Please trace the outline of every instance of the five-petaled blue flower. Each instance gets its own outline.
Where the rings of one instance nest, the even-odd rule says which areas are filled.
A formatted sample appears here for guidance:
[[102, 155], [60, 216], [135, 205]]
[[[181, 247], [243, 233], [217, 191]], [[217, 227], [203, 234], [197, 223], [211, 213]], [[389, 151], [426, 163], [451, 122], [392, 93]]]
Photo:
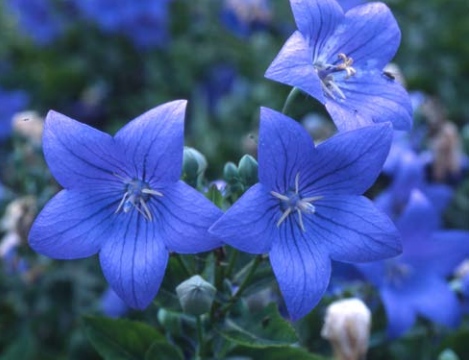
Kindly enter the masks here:
[[434, 322], [451, 327], [457, 326], [460, 320], [461, 312], [460, 304], [456, 295], [451, 289], [446, 279], [469, 254], [469, 232], [456, 230], [437, 230], [439, 214], [421, 192], [416, 189], [412, 193], [408, 205], [395, 224], [402, 234], [403, 252], [399, 257], [384, 261], [356, 265], [369, 281], [377, 287], [386, 310], [388, 321], [388, 335], [392, 338], [401, 336], [412, 327], [418, 314]]
[[245, 252], [256, 254], [269, 253], [271, 264], [292, 319], [297, 319], [307, 314], [317, 303], [325, 291], [330, 279], [331, 259], [346, 262], [356, 262], [371, 261], [397, 255], [400, 251], [399, 235], [392, 222], [361, 194], [371, 186], [378, 176], [390, 147], [393, 129], [389, 123], [370, 126], [337, 135], [316, 147], [305, 129], [288, 117], [263, 107], [261, 114], [258, 155], [259, 169], [259, 182], [248, 190], [209, 230], [230, 245]]
[[290, 37], [265, 74], [267, 78], [299, 88], [324, 104], [339, 130], [350, 130], [359, 127], [388, 121], [392, 122], [395, 129], [404, 130], [410, 129], [412, 121], [412, 110], [409, 97], [405, 90], [394, 80], [393, 76], [383, 72], [383, 68], [394, 56], [400, 41], [400, 31], [396, 22], [389, 9], [383, 3], [370, 3], [355, 7], [344, 14], [336, 0], [290, 0], [298, 30]]
[[200, 193], [179, 180], [182, 166], [184, 117], [186, 102], [181, 100], [171, 102], [152, 109], [129, 123], [113, 137], [51, 110], [46, 118], [43, 141], [44, 155], [53, 175], [64, 188], [46, 205], [33, 224], [29, 237], [30, 246], [38, 252], [56, 259], [73, 259], [87, 257], [98, 253], [104, 275], [115, 292], [131, 307], [142, 309], [148, 306], [158, 291], [167, 265], [169, 252], [192, 253], [207, 251], [219, 246], [220, 242], [208, 232], [208, 228], [222, 213]]

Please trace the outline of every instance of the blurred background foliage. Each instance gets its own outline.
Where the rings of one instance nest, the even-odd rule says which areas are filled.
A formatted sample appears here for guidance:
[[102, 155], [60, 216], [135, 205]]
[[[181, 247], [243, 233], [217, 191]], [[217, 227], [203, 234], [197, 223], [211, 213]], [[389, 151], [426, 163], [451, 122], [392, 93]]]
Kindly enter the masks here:
[[[255, 155], [259, 108], [263, 105], [280, 111], [291, 88], [263, 79], [264, 72], [295, 27], [288, 0], [143, 0], [139, 1], [85, 0], [1, 0], [0, 9], [0, 215], [5, 220], [11, 201], [21, 199], [15, 224], [18, 235], [13, 252], [5, 244], [0, 278], [0, 359], [99, 359], [80, 329], [80, 315], [104, 311], [100, 296], [107, 290], [96, 259], [68, 262], [53, 261], [33, 254], [26, 245], [27, 229], [38, 210], [58, 189], [43, 160], [38, 138], [27, 131], [11, 130], [10, 119], [19, 111], [32, 110], [44, 118], [49, 108], [111, 133], [143, 112], [164, 102], [176, 99], [189, 99], [186, 127], [186, 144], [199, 150], [208, 160], [207, 179], [214, 180], [221, 178], [225, 161], [237, 163], [244, 153]], [[404, 74], [409, 91], [420, 91], [440, 105], [428, 111], [454, 123], [463, 139], [466, 154], [469, 150], [469, 21], [469, 3], [465, 0], [387, 0], [402, 30], [402, 43], [395, 60]], [[401, 342], [387, 343], [376, 334], [372, 359], [429, 359], [448, 346], [464, 352], [464, 332], [447, 334], [443, 343], [441, 330], [419, 329]], [[455, 190], [457, 195], [446, 215], [447, 223], [454, 227], [469, 229], [469, 181], [466, 177]], [[317, 308], [300, 324], [301, 342], [308, 349], [318, 351], [328, 346], [318, 335], [324, 310]], [[289, 114], [317, 133], [316, 115], [326, 115], [315, 101], [305, 96], [300, 96]], [[171, 271], [167, 276], [157, 301], [166, 303], [165, 293], [174, 293]], [[153, 305], [146, 312], [129, 314], [156, 324], [157, 305]], [[24, 112], [16, 122], [29, 122], [35, 115]], [[171, 316], [167, 314], [158, 322], [171, 329]], [[3, 219], [0, 233], [5, 239], [9, 230]], [[383, 330], [383, 319], [373, 326]], [[383, 310], [378, 308], [379, 320], [384, 318]]]

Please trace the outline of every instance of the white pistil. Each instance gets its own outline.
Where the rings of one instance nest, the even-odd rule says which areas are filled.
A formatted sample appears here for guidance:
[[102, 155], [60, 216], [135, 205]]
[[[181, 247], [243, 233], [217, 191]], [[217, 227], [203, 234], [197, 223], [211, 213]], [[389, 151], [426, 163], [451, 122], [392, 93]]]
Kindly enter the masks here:
[[294, 192], [289, 196], [273, 191], [270, 192], [273, 196], [280, 200], [286, 208], [282, 215], [276, 224], [278, 228], [295, 209], [297, 213], [299, 221], [299, 225], [302, 231], [305, 232], [305, 229], [302, 216], [303, 213], [310, 214], [315, 214], [315, 208], [312, 202], [316, 201], [322, 198], [321, 196], [310, 197], [306, 198], [301, 198], [299, 191], [299, 173], [296, 174], [295, 181], [295, 187]]
[[[124, 213], [128, 213], [134, 207], [147, 221], [152, 221], [152, 215], [147, 203], [151, 196], [162, 196], [164, 195], [160, 192], [149, 188], [147, 184], [139, 180], [126, 180], [125, 182], [126, 190], [115, 212], [116, 214], [122, 210]], [[120, 176], [116, 175], [120, 178]]]
[[345, 71], [346, 75], [344, 81], [355, 75], [358, 72], [352, 67], [353, 63], [353, 59], [345, 54], [339, 52], [338, 57], [342, 62], [336, 65], [326, 64], [319, 62], [314, 64], [321, 81], [322, 88], [325, 94], [331, 98], [331, 99], [336, 100], [337, 96], [341, 99], [345, 101], [346, 97], [344, 93], [334, 81], [334, 73]]

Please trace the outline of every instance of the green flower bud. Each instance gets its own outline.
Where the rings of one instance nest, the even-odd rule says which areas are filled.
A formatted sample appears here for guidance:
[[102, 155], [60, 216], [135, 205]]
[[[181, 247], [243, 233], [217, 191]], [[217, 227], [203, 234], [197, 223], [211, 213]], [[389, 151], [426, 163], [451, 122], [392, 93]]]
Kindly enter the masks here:
[[256, 160], [250, 155], [244, 155], [239, 162], [238, 170], [241, 180], [246, 188], [251, 186], [258, 182], [258, 164]]
[[193, 148], [188, 147], [184, 147], [183, 156], [183, 168], [184, 180], [192, 186], [196, 187], [199, 179], [205, 171], [207, 167], [207, 163], [206, 159], [202, 153]]
[[177, 286], [176, 290], [179, 300], [184, 312], [193, 315], [200, 315], [208, 312], [212, 305], [216, 292], [216, 288], [198, 275], [194, 275]]
[[225, 180], [226, 180], [228, 184], [235, 184], [239, 182], [239, 175], [238, 170], [235, 164], [231, 162], [229, 162], [225, 164], [223, 172], [223, 176]]

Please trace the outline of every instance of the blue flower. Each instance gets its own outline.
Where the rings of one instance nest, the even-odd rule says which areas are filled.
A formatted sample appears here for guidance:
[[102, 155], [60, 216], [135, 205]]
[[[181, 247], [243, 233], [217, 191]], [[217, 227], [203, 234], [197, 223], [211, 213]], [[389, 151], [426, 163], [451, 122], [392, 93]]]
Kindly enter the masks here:
[[396, 129], [407, 130], [411, 128], [412, 118], [412, 109], [408, 94], [392, 77], [383, 73], [383, 68], [394, 56], [400, 41], [400, 32], [397, 24], [389, 9], [383, 3], [371, 3], [355, 7], [344, 14], [339, 4], [334, 0], [290, 0], [298, 30], [290, 37], [265, 74], [267, 78], [299, 88], [324, 104], [339, 130], [349, 130], [372, 124], [390, 121]]
[[224, 3], [221, 18], [226, 27], [236, 35], [242, 38], [247, 38], [255, 32], [261, 30], [266, 29], [271, 21], [272, 13], [270, 3], [268, 0], [225, 0]]
[[76, 5], [82, 13], [84, 17], [93, 21], [105, 32], [116, 34], [122, 34], [130, 38], [137, 47], [145, 49], [155, 47], [160, 47], [165, 45], [168, 39], [169, 7], [170, 0], [122, 0], [117, 4], [112, 0], [78, 0]]
[[207, 229], [222, 213], [200, 193], [179, 180], [182, 166], [184, 116], [186, 100], [167, 103], [148, 111], [125, 126], [113, 137], [53, 111], [48, 114], [45, 123], [43, 143], [45, 158], [54, 177], [65, 188], [48, 202], [35, 221], [29, 235], [29, 242], [32, 248], [40, 253], [56, 259], [73, 259], [87, 257], [98, 253], [103, 272], [113, 290], [131, 307], [141, 309], [147, 307], [157, 293], [165, 271], [169, 252], [188, 254], [211, 250], [220, 245], [219, 241], [208, 233]]
[[47, 0], [6, 0], [6, 6], [17, 16], [19, 23], [19, 29], [29, 36], [39, 45], [45, 45], [49, 44], [60, 36], [65, 31], [67, 20], [70, 20], [64, 11], [61, 11], [54, 6], [55, 1]]
[[402, 255], [394, 259], [366, 264], [356, 265], [369, 281], [377, 287], [386, 310], [388, 321], [388, 335], [393, 338], [401, 336], [412, 327], [418, 314], [434, 322], [451, 327], [457, 326], [460, 320], [461, 310], [456, 294], [452, 291], [446, 279], [454, 270], [469, 254], [469, 232], [454, 230], [437, 230], [438, 214], [420, 191], [414, 190], [408, 205], [396, 224], [402, 235], [403, 251]]
[[435, 208], [440, 214], [446, 209], [453, 195], [453, 189], [445, 184], [435, 183], [431, 183], [427, 181], [426, 176], [425, 164], [422, 158], [417, 152], [413, 150], [409, 139], [406, 134], [394, 132], [394, 140], [389, 155], [383, 167], [383, 172], [392, 178], [390, 185], [375, 198], [376, 205], [394, 219], [400, 215], [407, 205], [413, 190], [418, 189], [422, 191]]
[[370, 261], [396, 255], [400, 250], [399, 236], [392, 222], [374, 207], [371, 201], [360, 195], [372, 185], [380, 171], [390, 146], [392, 135], [391, 124], [382, 124], [339, 134], [315, 147], [310, 136], [299, 124], [282, 114], [263, 108], [261, 112], [258, 156], [259, 168], [259, 182], [252, 187], [209, 229], [228, 244], [243, 251], [254, 254], [269, 253], [270, 261], [291, 318], [297, 319], [305, 315], [316, 305], [327, 288], [331, 271], [331, 259], [346, 262]]
[[26, 93], [20, 90], [12, 91], [7, 91], [0, 89], [0, 142], [5, 139], [10, 135], [12, 128], [12, 120], [14, 115], [19, 112], [25, 109], [28, 101], [28, 97]]

